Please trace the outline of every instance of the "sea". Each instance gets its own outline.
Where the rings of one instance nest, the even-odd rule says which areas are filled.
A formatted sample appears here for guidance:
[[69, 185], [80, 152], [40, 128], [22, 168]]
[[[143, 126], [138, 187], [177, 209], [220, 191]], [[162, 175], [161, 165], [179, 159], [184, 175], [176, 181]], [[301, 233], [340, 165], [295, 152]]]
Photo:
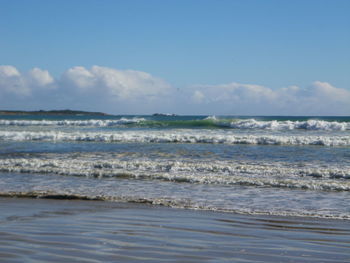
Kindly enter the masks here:
[[140, 115], [130, 116], [62, 115], [0, 115], [0, 196], [60, 199], [98, 200], [108, 202], [139, 203], [194, 210], [207, 210], [243, 214], [328, 218], [350, 220], [350, 117], [242, 116], [204, 116]]

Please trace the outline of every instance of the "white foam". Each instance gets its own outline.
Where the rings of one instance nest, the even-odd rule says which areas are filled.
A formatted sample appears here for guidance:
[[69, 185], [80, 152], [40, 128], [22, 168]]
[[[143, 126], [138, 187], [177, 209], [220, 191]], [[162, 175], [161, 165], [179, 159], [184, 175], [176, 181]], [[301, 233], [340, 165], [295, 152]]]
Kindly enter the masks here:
[[139, 179], [158, 180], [204, 184], [235, 185], [261, 186], [266, 187], [289, 188], [316, 190], [343, 191], [350, 191], [350, 178], [350, 166], [338, 167], [318, 168], [314, 167], [310, 168], [304, 168], [279, 163], [259, 164], [243, 163], [220, 161], [204, 161], [200, 162], [151, 160], [133, 160], [125, 161], [112, 158], [101, 161], [92, 155], [73, 159], [67, 155], [60, 156], [47, 156], [44, 158], [20, 158], [0, 159], [0, 171], [5, 172], [50, 174], [93, 177], [118, 177]]
[[212, 120], [217, 121], [218, 120], [216, 116], [214, 115], [210, 116], [209, 116], [204, 119], [207, 120]]
[[230, 125], [231, 128], [240, 129], [256, 129], [279, 130], [292, 130], [297, 129], [314, 130], [337, 131], [341, 131], [350, 130], [350, 122], [342, 122], [318, 120], [296, 121], [278, 121], [274, 120], [270, 121], [258, 121], [254, 119], [248, 119], [246, 120], [242, 120], [231, 122]]
[[[252, 129], [275, 130], [300, 130], [298, 129], [307, 130], [334, 131], [343, 131], [350, 130], [350, 122], [342, 122], [318, 120], [296, 121], [279, 121], [275, 120], [269, 121], [259, 121], [254, 119], [238, 120], [233, 121], [220, 119], [214, 116], [210, 116], [204, 119], [206, 120], [210, 120], [219, 126], [232, 128], [235, 129]], [[0, 126], [85, 126], [104, 127], [138, 123], [145, 121], [145, 118], [128, 118], [100, 120], [96, 119], [84, 120], [12, 120], [0, 119]]]
[[123, 142], [152, 143], [201, 143], [224, 144], [246, 144], [269, 145], [309, 145], [332, 146], [350, 146], [350, 136], [342, 135], [322, 135], [318, 136], [314, 135], [243, 135], [221, 130], [171, 130], [167, 131], [149, 130], [140, 130], [138, 131], [126, 131], [104, 132], [72, 132], [50, 131], [41, 132], [27, 131], [0, 131], [0, 140], [5, 141], [63, 141], [108, 142]]
[[220, 207], [206, 203], [192, 201], [186, 198], [176, 197], [142, 197], [135, 195], [127, 195], [121, 194], [113, 195], [97, 193], [96, 192], [78, 191], [74, 192], [65, 190], [49, 190], [16, 191], [0, 191], [0, 196], [5, 197], [10, 197], [56, 199], [68, 199], [108, 201], [127, 203], [137, 203], [157, 205], [175, 208], [221, 212], [252, 215], [261, 215], [293, 217], [307, 217], [318, 218], [333, 219], [350, 220], [350, 214], [348, 213], [331, 211], [333, 212], [331, 213], [320, 210], [294, 209], [287, 210], [275, 209], [272, 208], [267, 205], [258, 209], [251, 207]]
[[120, 119], [112, 120], [100, 120], [96, 119], [84, 120], [3, 120], [5, 119], [0, 120], [0, 125], [3, 126], [87, 126], [104, 127], [129, 124], [138, 123], [145, 120], [144, 118], [130, 118], [132, 119], [124, 118]]

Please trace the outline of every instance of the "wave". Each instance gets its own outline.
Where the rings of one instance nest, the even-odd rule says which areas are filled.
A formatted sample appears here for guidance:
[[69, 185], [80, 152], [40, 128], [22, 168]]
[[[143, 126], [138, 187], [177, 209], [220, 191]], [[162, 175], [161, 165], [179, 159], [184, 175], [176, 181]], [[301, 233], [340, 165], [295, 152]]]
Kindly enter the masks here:
[[188, 199], [174, 198], [145, 197], [131, 196], [116, 196], [87, 194], [83, 194], [60, 191], [10, 191], [6, 192], [0, 192], [0, 197], [11, 198], [27, 198], [44, 199], [67, 200], [98, 201], [109, 201], [123, 203], [130, 203], [143, 204], [168, 207], [182, 209], [186, 209], [210, 211], [250, 215], [261, 215], [295, 217], [303, 217], [322, 218], [333, 219], [350, 220], [350, 215], [347, 213], [336, 213], [332, 214], [322, 213], [322, 211], [309, 211], [305, 210], [297, 211], [262, 210], [244, 208], [225, 208], [192, 202]]
[[200, 130], [196, 131], [186, 130], [159, 131], [155, 130], [148, 130], [146, 131], [127, 131], [105, 132], [70, 132], [50, 131], [44, 132], [22, 131], [0, 131], [0, 141], [42, 141], [57, 142], [61, 141], [78, 142], [105, 142], [128, 143], [198, 143], [221, 144], [237, 144], [260, 145], [308, 145], [331, 146], [350, 146], [350, 136], [332, 135], [324, 135], [320, 136], [310, 135], [243, 135], [220, 131], [210, 130]]
[[310, 130], [315, 130], [336, 131], [341, 131], [350, 130], [350, 123], [346, 122], [327, 121], [321, 120], [294, 121], [275, 121], [277, 120], [269, 121], [258, 121], [254, 119], [249, 119], [245, 120], [241, 120], [230, 123], [230, 127], [236, 129], [256, 129], [279, 130], [293, 130], [297, 129]]
[[104, 178], [115, 178], [170, 181], [181, 183], [187, 183], [225, 185], [240, 185], [266, 187], [289, 188], [315, 190], [340, 191], [350, 191], [350, 178], [350, 167], [307, 168], [303, 168], [270, 163], [257, 164], [243, 163], [236, 163], [220, 161], [203, 162], [169, 161], [137, 160], [127, 161], [111, 159], [106, 161], [98, 161], [92, 156], [88, 159], [72, 159], [68, 156], [61, 156], [62, 159], [20, 158], [0, 159], [0, 172], [23, 173], [54, 174], [58, 175], [91, 177]]
[[0, 120], [0, 126], [84, 126], [105, 127], [123, 125], [139, 123], [146, 120], [143, 118], [120, 118], [122, 119], [110, 120], [101, 120], [97, 119], [83, 120]]
[[279, 121], [275, 120], [267, 121], [261, 121], [253, 119], [220, 119], [213, 116], [211, 116], [204, 119], [190, 120], [153, 120], [147, 120], [143, 118], [123, 118], [115, 120], [100, 120], [96, 119], [86, 120], [0, 120], [0, 126], [83, 126], [106, 127], [126, 125], [155, 128], [155, 127], [184, 128], [211, 128], [246, 129], [279, 130], [312, 130], [335, 131], [343, 131], [350, 130], [350, 122], [342, 122], [318, 120], [296, 121]]
[[100, 120], [96, 119], [86, 120], [0, 120], [0, 126], [79, 126], [102, 127], [107, 127], [124, 125], [155, 128], [158, 127], [185, 127], [189, 128], [204, 127], [224, 127], [226, 126], [208, 119], [200, 120], [166, 120], [162, 121], [152, 120], [147, 120], [143, 118], [133, 118], [123, 118], [115, 120]]

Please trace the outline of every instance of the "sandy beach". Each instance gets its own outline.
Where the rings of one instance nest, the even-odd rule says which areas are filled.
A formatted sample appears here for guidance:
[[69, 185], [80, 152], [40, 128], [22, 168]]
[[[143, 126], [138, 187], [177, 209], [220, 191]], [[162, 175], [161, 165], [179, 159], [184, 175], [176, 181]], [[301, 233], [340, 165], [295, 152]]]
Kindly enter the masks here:
[[350, 222], [346, 220], [334, 220], [291, 217], [261, 216], [178, 209], [142, 204], [119, 203], [95, 201], [31, 199], [23, 198], [0, 198], [1, 213], [0, 218], [0, 262], [350, 262]]

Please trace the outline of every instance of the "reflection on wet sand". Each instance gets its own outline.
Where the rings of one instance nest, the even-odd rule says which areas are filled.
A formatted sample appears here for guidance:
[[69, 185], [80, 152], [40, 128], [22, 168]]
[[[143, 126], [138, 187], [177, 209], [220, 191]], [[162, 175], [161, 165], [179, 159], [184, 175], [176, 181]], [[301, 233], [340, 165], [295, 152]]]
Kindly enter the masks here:
[[245, 215], [181, 209], [173, 209], [145, 204], [135, 204], [74, 200], [53, 200], [18, 198], [0, 198], [1, 211], [0, 218], [0, 262], [7, 262], [152, 262], [222, 262], [226, 261], [243, 262], [350, 262], [350, 222], [346, 220], [332, 220], [322, 219]]

